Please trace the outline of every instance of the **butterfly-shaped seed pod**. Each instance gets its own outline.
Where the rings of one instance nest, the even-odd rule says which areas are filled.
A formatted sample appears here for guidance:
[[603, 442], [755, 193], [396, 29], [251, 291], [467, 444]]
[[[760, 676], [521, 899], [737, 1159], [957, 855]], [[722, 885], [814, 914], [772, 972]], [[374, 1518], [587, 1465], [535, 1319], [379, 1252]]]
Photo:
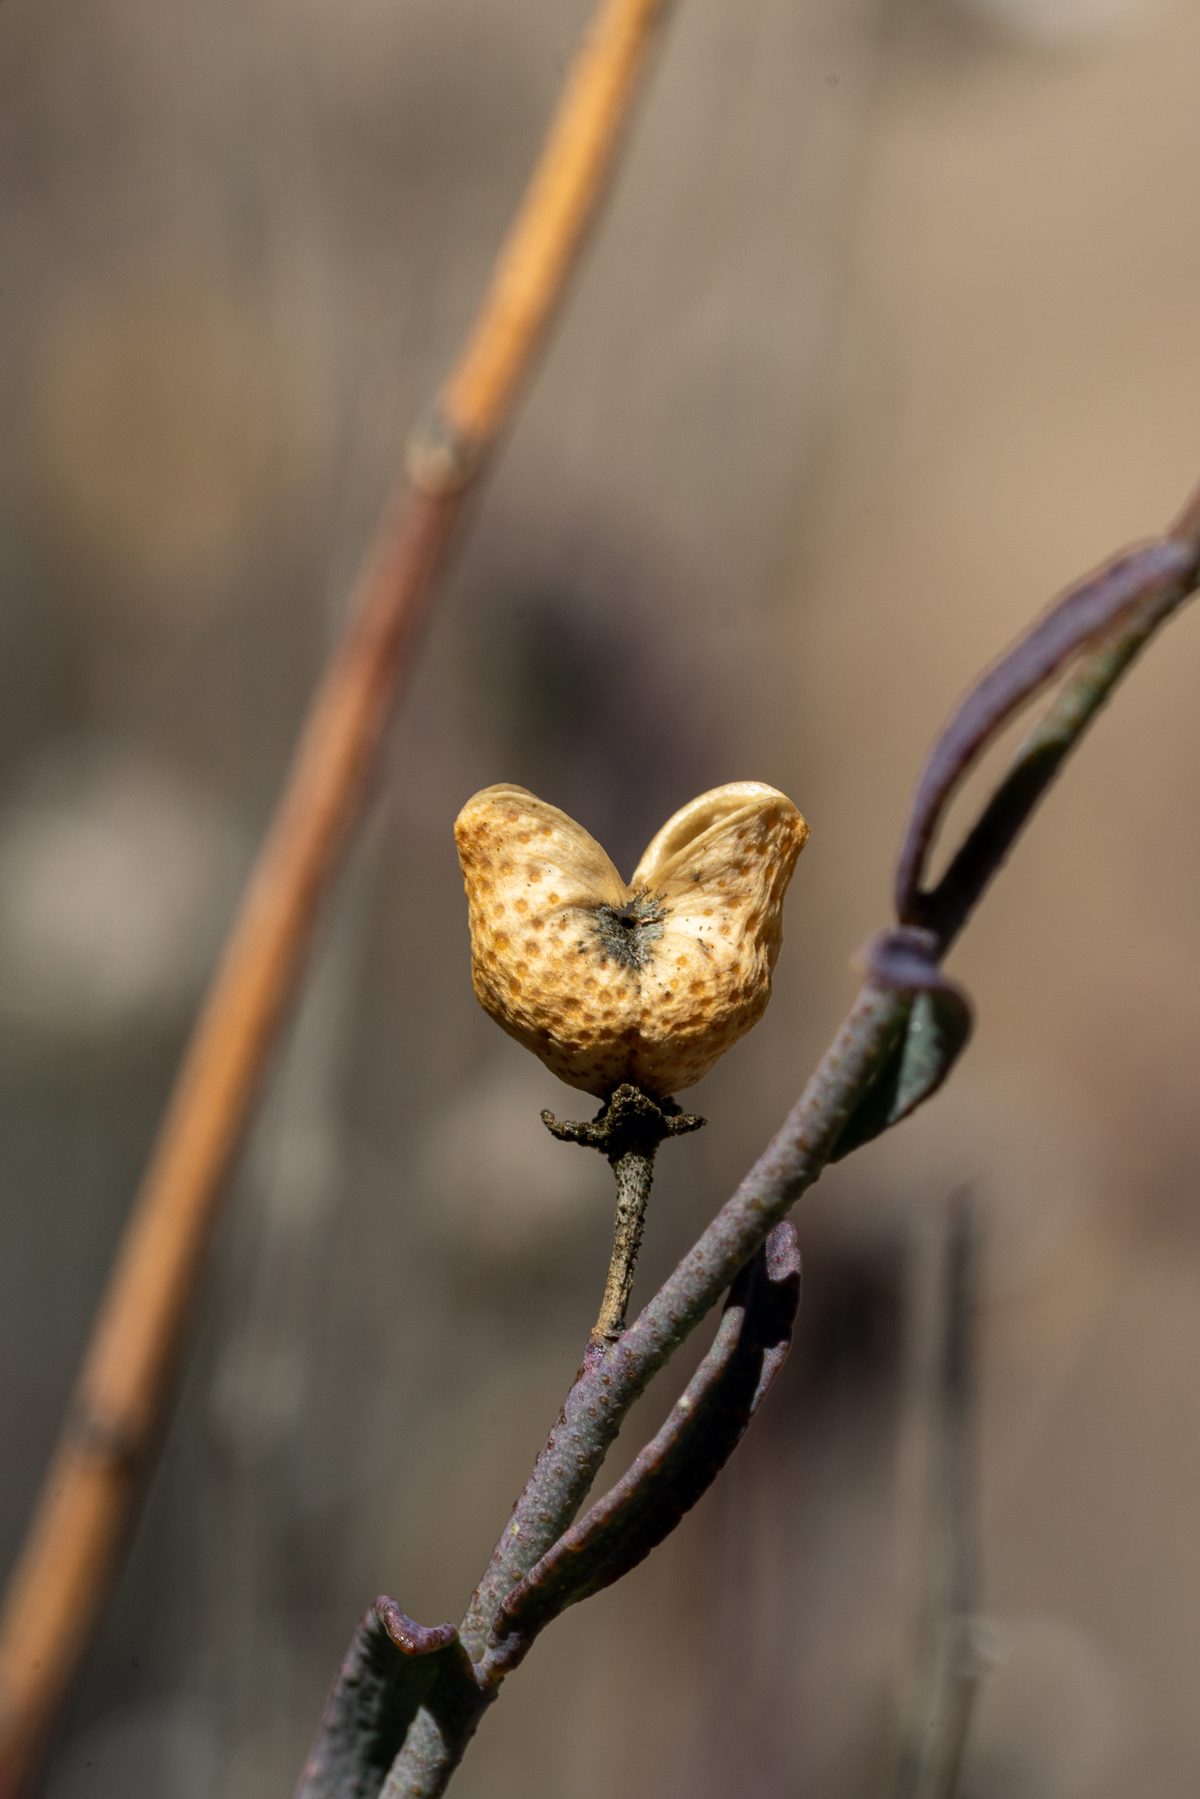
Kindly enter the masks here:
[[519, 787], [503, 784], [483, 789], [465, 804], [454, 829], [468, 897], [474, 991], [486, 1011], [568, 1084], [604, 1099], [626, 1081], [661, 1100], [699, 1081], [728, 1047], [758, 1020], [766, 1006], [780, 946], [783, 898], [809, 826], [785, 795], [760, 782], [734, 782], [702, 794], [676, 813], [651, 841], [628, 884], [590, 834], [566, 814]]

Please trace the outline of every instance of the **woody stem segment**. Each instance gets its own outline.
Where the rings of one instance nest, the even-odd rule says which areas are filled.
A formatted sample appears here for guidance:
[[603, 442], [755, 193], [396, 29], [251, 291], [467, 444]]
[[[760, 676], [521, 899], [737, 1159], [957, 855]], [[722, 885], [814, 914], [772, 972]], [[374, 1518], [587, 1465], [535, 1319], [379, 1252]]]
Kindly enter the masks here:
[[655, 1150], [631, 1149], [610, 1159], [616, 1183], [617, 1199], [613, 1245], [608, 1273], [597, 1319], [590, 1335], [590, 1342], [594, 1345], [614, 1343], [624, 1329], [644, 1230], [646, 1210], [652, 1186]]
[[598, 1149], [606, 1156], [613, 1170], [617, 1189], [617, 1205], [612, 1253], [599, 1313], [589, 1339], [591, 1349], [614, 1344], [624, 1329], [643, 1234], [657, 1148], [664, 1139], [689, 1133], [704, 1125], [704, 1118], [682, 1113], [670, 1099], [660, 1102], [628, 1082], [616, 1088], [592, 1122], [557, 1121], [550, 1112], [542, 1112], [542, 1120], [555, 1137]]

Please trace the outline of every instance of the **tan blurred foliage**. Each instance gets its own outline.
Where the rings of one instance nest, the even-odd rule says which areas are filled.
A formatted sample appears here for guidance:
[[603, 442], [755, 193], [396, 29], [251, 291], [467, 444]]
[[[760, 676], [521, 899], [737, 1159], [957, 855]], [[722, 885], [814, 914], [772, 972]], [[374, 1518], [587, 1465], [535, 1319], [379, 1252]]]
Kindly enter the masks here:
[[[604, 1174], [547, 1139], [536, 1113], [568, 1096], [475, 1008], [451, 819], [475, 787], [519, 781], [582, 820], [626, 872], [660, 819], [709, 784], [758, 777], [791, 793], [814, 827], [791, 897], [771, 1012], [696, 1094], [711, 1129], [663, 1153], [643, 1283], [670, 1267], [781, 1115], [850, 995], [849, 956], [885, 915], [890, 858], [921, 753], [958, 690], [1058, 587], [1128, 539], [1160, 528], [1200, 473], [1196, 424], [1200, 15], [1192, 7], [1045, 1], [681, 0], [614, 204], [430, 636], [374, 822], [345, 882], [221, 1242], [198, 1350], [132, 1564], [55, 1769], [54, 1798], [286, 1793], [356, 1612], [381, 1589], [430, 1622], [459, 1611], [574, 1366], [603, 1277], [609, 1216]], [[376, 503], [475, 299], [586, 8], [522, 0], [314, 6], [7, 3], [0, 11], [0, 211], [3, 215], [0, 706], [0, 981], [4, 1254], [0, 1258], [0, 1535], [14, 1549], [178, 1043]], [[898, 1477], [905, 1253], [913, 1217], [965, 1179], [985, 1203], [988, 1239], [982, 1465], [988, 1605], [1000, 1642], [968, 1764], [971, 1795], [1190, 1796], [1199, 1778], [1199, 1259], [1195, 1178], [1197, 638], [1186, 614], [1136, 673], [1031, 832], [954, 960], [980, 1005], [978, 1042], [937, 1106], [822, 1184], [800, 1219], [807, 1287], [794, 1363], [720, 1487], [650, 1565], [564, 1621], [506, 1691], [459, 1778], [462, 1798], [858, 1794], [886, 1783], [905, 1651], [907, 1526]]]

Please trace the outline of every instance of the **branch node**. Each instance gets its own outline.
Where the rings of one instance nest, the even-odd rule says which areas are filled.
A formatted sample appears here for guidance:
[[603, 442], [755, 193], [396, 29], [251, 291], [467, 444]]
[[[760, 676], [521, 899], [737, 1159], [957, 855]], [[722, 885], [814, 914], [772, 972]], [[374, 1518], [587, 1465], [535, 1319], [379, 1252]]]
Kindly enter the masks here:
[[411, 485], [419, 492], [433, 499], [447, 498], [461, 493], [477, 475], [482, 458], [483, 445], [455, 426], [441, 407], [434, 407], [411, 433], [405, 451], [405, 470]]

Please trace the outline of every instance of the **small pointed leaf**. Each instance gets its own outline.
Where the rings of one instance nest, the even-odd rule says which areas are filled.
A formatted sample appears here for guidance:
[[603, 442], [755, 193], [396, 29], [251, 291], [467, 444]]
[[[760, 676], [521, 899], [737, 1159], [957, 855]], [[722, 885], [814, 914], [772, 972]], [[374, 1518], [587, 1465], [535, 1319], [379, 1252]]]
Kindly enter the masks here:
[[936, 940], [928, 933], [905, 927], [878, 936], [868, 950], [868, 973], [876, 984], [912, 994], [901, 1033], [890, 1055], [843, 1128], [830, 1161], [837, 1161], [906, 1118], [938, 1090], [965, 1047], [972, 1029], [972, 1010], [964, 992], [944, 975], [936, 959]]

